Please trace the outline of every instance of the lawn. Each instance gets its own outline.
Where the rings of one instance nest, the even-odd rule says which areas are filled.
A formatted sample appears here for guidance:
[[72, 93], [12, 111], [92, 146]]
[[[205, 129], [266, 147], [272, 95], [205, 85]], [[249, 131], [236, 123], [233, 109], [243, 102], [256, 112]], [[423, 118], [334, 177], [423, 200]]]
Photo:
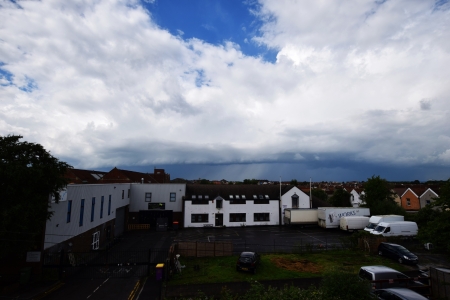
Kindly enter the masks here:
[[398, 264], [394, 261], [375, 255], [369, 255], [359, 250], [331, 250], [311, 253], [287, 254], [261, 254], [261, 263], [257, 270], [256, 274], [236, 271], [235, 267], [238, 256], [219, 257], [197, 258], [182, 257], [180, 260], [181, 264], [186, 266], [182, 270], [182, 274], [175, 274], [168, 282], [169, 285], [234, 282], [253, 280], [267, 280], [320, 277], [322, 273], [335, 268], [346, 269], [356, 274], [361, 266], [366, 265], [384, 265], [401, 271], [410, 270], [410, 267]]

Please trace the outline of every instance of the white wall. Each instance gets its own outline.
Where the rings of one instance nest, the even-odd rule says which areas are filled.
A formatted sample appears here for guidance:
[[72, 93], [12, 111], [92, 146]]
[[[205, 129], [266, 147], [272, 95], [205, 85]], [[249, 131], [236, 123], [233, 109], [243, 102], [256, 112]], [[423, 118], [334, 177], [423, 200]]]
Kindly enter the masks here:
[[308, 195], [296, 187], [293, 187], [287, 192], [281, 196], [282, 201], [282, 224], [284, 224], [284, 209], [288, 208], [292, 208], [292, 196], [296, 193], [299, 197], [299, 207], [297, 208], [310, 208], [310, 199], [309, 195]]
[[[360, 197], [360, 195], [357, 191], [353, 189], [350, 193], [351, 195], [351, 199], [350, 199], [352, 207], [358, 207], [363, 204], [363, 202]], [[361, 195], [364, 195], [364, 191], [363, 192], [362, 190]]]
[[[128, 198], [128, 189], [130, 189], [130, 184], [92, 184], [86, 185], [67, 185], [67, 195], [66, 200], [58, 203], [51, 203], [50, 211], [54, 212], [52, 218], [46, 222], [46, 230], [44, 250], [58, 243], [60, 243], [109, 221], [115, 218], [115, 210], [130, 203], [130, 198]], [[84, 205], [83, 224], [82, 226], [79, 225], [80, 215], [81, 199], [85, 199]], [[67, 223], [68, 202], [72, 199], [71, 220]], [[91, 223], [92, 197], [95, 197], [94, 219]], [[104, 197], [103, 212], [103, 216], [100, 220], [101, 199], [102, 195]], [[109, 195], [111, 195], [111, 208], [110, 215], [108, 215], [108, 209]], [[124, 199], [122, 199], [122, 190], [124, 194]]]
[[[232, 204], [227, 200], [223, 200], [223, 208], [219, 210], [216, 207], [216, 201], [209, 200], [208, 205], [193, 205], [191, 201], [185, 201], [184, 226], [187, 227], [202, 227], [206, 224], [213, 224], [215, 227], [215, 213], [223, 213], [223, 225], [230, 227], [239, 227], [243, 225], [247, 226], [264, 225], [279, 225], [279, 212], [278, 208], [279, 202], [278, 200], [270, 200], [268, 204], [254, 204], [254, 200], [247, 200], [245, 204]], [[246, 222], [229, 222], [229, 213], [246, 213]], [[191, 214], [208, 214], [208, 223], [191, 223]], [[270, 221], [256, 222], [254, 220], [254, 213], [270, 213]]]
[[[130, 212], [138, 212], [141, 210], [148, 210], [148, 203], [150, 202], [145, 202], [145, 193], [152, 193], [152, 198], [151, 202], [158, 203], [165, 203], [165, 210], [171, 210], [175, 212], [182, 212], [182, 198], [185, 194], [186, 188], [186, 184], [131, 184], [131, 193]], [[176, 193], [176, 202], [170, 202], [170, 193]]]

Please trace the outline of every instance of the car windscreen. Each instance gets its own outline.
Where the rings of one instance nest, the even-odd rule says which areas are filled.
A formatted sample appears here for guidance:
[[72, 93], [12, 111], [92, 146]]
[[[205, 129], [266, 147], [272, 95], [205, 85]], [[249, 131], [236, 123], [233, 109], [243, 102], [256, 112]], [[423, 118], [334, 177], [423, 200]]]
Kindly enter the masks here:
[[375, 223], [370, 223], [365, 227], [368, 229], [372, 229], [376, 228], [377, 224]]
[[374, 230], [374, 231], [379, 232], [383, 232], [386, 227], [378, 225]]

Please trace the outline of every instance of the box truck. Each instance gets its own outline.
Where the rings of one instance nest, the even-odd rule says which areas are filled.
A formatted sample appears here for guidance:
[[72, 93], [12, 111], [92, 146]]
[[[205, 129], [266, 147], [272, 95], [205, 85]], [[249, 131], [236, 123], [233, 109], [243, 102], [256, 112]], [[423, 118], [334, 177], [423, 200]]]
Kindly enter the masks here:
[[405, 221], [398, 222], [383, 222], [379, 223], [377, 227], [370, 234], [385, 236], [383, 237], [398, 236], [416, 236], [418, 232], [418, 227], [415, 222]]
[[369, 223], [364, 230], [370, 232], [381, 222], [393, 222], [404, 221], [404, 216], [398, 215], [375, 215], [370, 217]]
[[370, 217], [370, 208], [342, 207], [318, 207], [318, 223], [320, 227], [327, 228], [338, 228], [340, 224], [340, 218], [348, 216], [365, 216]]
[[343, 230], [351, 232], [355, 231], [362, 230], [369, 224], [369, 217], [361, 216], [345, 216], [347, 217], [342, 217], [340, 220], [340, 229]]
[[288, 208], [284, 210], [284, 224], [287, 225], [317, 225], [318, 223], [318, 210], [316, 209], [294, 208]]

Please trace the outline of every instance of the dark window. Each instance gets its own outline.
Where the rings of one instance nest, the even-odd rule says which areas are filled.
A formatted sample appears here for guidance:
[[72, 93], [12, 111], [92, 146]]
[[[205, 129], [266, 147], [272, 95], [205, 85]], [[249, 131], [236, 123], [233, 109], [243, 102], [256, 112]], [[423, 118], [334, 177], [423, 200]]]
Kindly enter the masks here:
[[230, 218], [230, 222], [246, 222], [246, 214], [244, 213], [230, 213], [229, 218]]
[[100, 216], [100, 220], [103, 216], [104, 201], [104, 196], [101, 196], [101, 201]]
[[81, 199], [80, 212], [79, 226], [83, 226], [84, 209], [84, 205], [85, 199]]
[[128, 189], [127, 198], [130, 198], [130, 189]]
[[108, 208], [108, 217], [110, 215], [111, 209], [111, 195], [109, 195]]
[[207, 223], [208, 221], [208, 214], [191, 214], [191, 222], [194, 223]]
[[152, 198], [152, 193], [145, 193], [145, 202], [151, 202]]
[[175, 202], [176, 200], [176, 193], [170, 193], [170, 202]]
[[124, 190], [122, 190], [122, 199], [124, 199]]
[[216, 208], [223, 208], [223, 200], [219, 199], [221, 200], [216, 200]]
[[95, 221], [94, 220], [95, 206], [95, 197], [92, 198], [91, 213], [91, 222]]
[[72, 204], [72, 200], [70, 200], [68, 201], [67, 216], [67, 223], [70, 223], [71, 219]]
[[410, 206], [411, 204], [410, 199], [408, 198], [406, 198], [407, 204], [407, 206]]
[[294, 194], [294, 196], [293, 194], [291, 198], [292, 202], [292, 208], [298, 208], [299, 206], [299, 196], [296, 194]]
[[263, 200], [259, 199], [256, 199], [258, 200], [254, 200], [254, 204], [269, 204], [269, 201], [271, 200], [261, 199]]
[[255, 222], [270, 221], [270, 213], [254, 213], [254, 220]]

